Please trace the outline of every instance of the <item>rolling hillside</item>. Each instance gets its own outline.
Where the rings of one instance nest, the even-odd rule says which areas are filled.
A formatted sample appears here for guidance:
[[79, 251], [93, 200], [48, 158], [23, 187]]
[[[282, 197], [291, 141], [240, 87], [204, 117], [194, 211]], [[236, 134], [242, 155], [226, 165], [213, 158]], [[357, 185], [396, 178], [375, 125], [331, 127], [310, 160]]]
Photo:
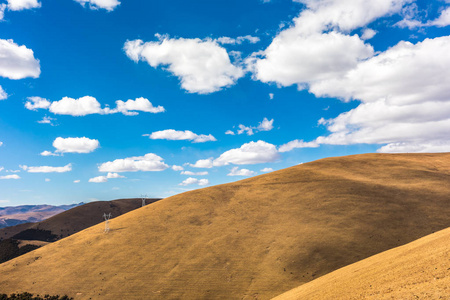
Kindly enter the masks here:
[[[48, 231], [59, 238], [68, 236], [79, 231], [97, 224], [103, 222], [102, 213], [111, 213], [113, 218], [140, 207], [142, 202], [141, 199], [135, 198], [133, 199], [121, 199], [109, 201], [97, 201], [84, 204], [58, 214], [41, 222], [22, 224], [15, 226], [0, 229], [0, 238], [5, 239], [11, 238], [26, 230], [32, 231], [37, 230], [43, 230]], [[149, 204], [160, 199], [147, 199], [146, 203]], [[32, 235], [27, 240], [39, 240], [39, 238], [33, 239]]]
[[340, 268], [381, 252], [407, 243], [450, 226], [450, 154], [372, 154], [324, 159], [236, 182], [197, 190], [170, 197], [111, 220], [111, 232], [103, 233], [104, 224], [97, 225], [0, 265], [0, 293], [27, 291], [34, 293], [66, 294], [81, 299], [268, 299]]
[[272, 300], [305, 300], [340, 299], [344, 300], [359, 299], [450, 299], [450, 228], [443, 230], [420, 239], [403, 246], [389, 250], [340, 269], [283, 294]]

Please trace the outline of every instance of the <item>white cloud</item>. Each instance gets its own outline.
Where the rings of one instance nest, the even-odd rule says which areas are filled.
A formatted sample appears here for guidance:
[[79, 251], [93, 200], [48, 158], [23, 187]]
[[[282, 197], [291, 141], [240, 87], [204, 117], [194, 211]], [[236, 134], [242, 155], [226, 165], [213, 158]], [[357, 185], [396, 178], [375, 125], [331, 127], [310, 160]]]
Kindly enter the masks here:
[[0, 171], [4, 170], [4, 167], [0, 167]]
[[44, 151], [39, 154], [42, 156], [59, 156], [59, 154], [48, 151]]
[[253, 176], [257, 174], [257, 173], [248, 169], [240, 169], [237, 167], [233, 167], [230, 172], [227, 176]]
[[240, 36], [236, 38], [224, 37], [217, 38], [216, 41], [221, 44], [239, 45], [243, 43], [244, 42], [248, 42], [252, 44], [258, 43], [260, 40], [260, 38], [249, 35], [245, 35], [247, 36]]
[[[76, 99], [68, 97], [63, 97], [61, 100], [52, 102], [48, 109], [55, 114], [78, 116], [85, 116], [91, 114], [108, 114], [121, 113], [128, 116], [138, 115], [138, 111], [153, 113], [159, 113], [165, 111], [164, 107], [160, 106], [154, 107], [148, 99], [141, 97], [134, 100], [129, 100], [125, 101], [119, 100], [116, 101], [116, 108], [112, 109], [108, 107], [101, 108], [101, 105], [96, 98], [89, 96], [86, 96]], [[42, 109], [47, 107], [38, 107]]]
[[47, 117], [49, 116], [44, 116], [42, 120], [38, 121], [37, 122], [37, 123], [44, 124], [51, 124], [53, 126], [52, 120], [53, 121], [57, 120], [55, 118]]
[[[307, 6], [294, 21], [294, 25], [278, 34], [266, 50], [254, 54], [247, 62], [254, 73], [254, 77], [263, 82], [274, 82], [283, 86], [297, 85], [299, 89], [306, 89], [309, 85], [319, 81], [341, 76], [355, 67], [361, 61], [373, 56], [374, 52], [373, 47], [366, 43], [357, 35], [348, 35], [352, 30], [366, 26], [378, 18], [400, 12], [405, 3], [409, 4], [410, 0], [359, 0], [351, 1], [329, 0], [297, 0]], [[374, 33], [366, 32], [369, 36]]]
[[90, 139], [85, 137], [77, 138], [65, 138], [59, 137], [54, 140], [53, 145], [56, 149], [55, 153], [88, 153], [92, 152], [100, 146], [99, 141], [95, 139]]
[[244, 144], [239, 148], [229, 150], [225, 152], [218, 158], [213, 161], [214, 166], [221, 166], [231, 164], [241, 165], [248, 164], [255, 164], [262, 163], [273, 162], [279, 159], [279, 155], [276, 147], [272, 144], [260, 140], [256, 142], [252, 142]]
[[411, 152], [420, 153], [445, 152], [450, 152], [450, 141], [430, 141], [432, 142], [416, 143], [392, 143], [382, 147], [377, 152], [386, 153], [407, 153]]
[[55, 114], [77, 116], [85, 116], [91, 114], [104, 114], [105, 110], [101, 108], [100, 103], [93, 97], [89, 96], [85, 96], [78, 99], [67, 97], [63, 97], [61, 100], [52, 102], [49, 108], [50, 111]]
[[233, 65], [226, 50], [220, 46], [214, 41], [208, 39], [204, 40], [198, 39], [183, 39], [185, 38], [173, 39], [156, 35], [161, 39], [158, 41], [145, 43], [141, 40], [137, 40], [127, 41], [123, 47], [128, 57], [136, 62], [140, 60], [145, 61], [154, 68], [162, 66], [181, 80], [181, 87], [191, 93], [207, 94], [221, 90], [221, 89], [235, 84], [237, 80], [245, 74], [241, 67]]
[[84, 6], [88, 5], [90, 9], [96, 10], [100, 9], [104, 9], [108, 11], [113, 11], [117, 6], [121, 4], [118, 0], [74, 0]]
[[266, 173], [275, 171], [271, 168], [264, 168], [260, 171]]
[[301, 34], [308, 34], [312, 32], [320, 32], [332, 29], [345, 32], [349, 32], [354, 29], [362, 27], [381, 17], [388, 16], [400, 12], [405, 4], [410, 3], [412, 0], [354, 0], [350, 1], [334, 0], [296, 0], [296, 2], [300, 2], [306, 5], [307, 9], [302, 11], [298, 18], [295, 19], [295, 25]]
[[7, 7], [8, 6], [4, 3], [3, 3], [1, 4], [0, 5], [0, 20], [1, 22], [4, 18], [4, 13]]
[[433, 20], [428, 20], [425, 22], [422, 21], [420, 17], [418, 17], [419, 13], [417, 5], [414, 3], [405, 8], [403, 11], [403, 15], [404, 19], [396, 23], [397, 26], [403, 28], [415, 29], [416, 28], [436, 26], [437, 27], [444, 27], [450, 25], [450, 6], [440, 12], [439, 17]]
[[248, 61], [253, 69], [255, 78], [263, 82], [275, 82], [283, 86], [297, 85], [299, 89], [305, 89], [308, 85], [325, 79], [338, 77], [344, 75], [346, 71], [353, 69], [359, 61], [366, 59], [372, 56], [374, 52], [372, 46], [364, 43], [356, 34], [352, 36], [346, 35], [338, 32], [318, 33], [307, 35], [302, 35], [297, 32], [298, 26], [287, 29], [282, 32], [276, 37], [265, 51], [262, 58], [249, 59]]
[[172, 169], [175, 171], [181, 171], [185, 169], [181, 166], [175, 165], [174, 166], [173, 164]]
[[394, 152], [403, 149], [407, 151], [426, 149], [430, 151], [441, 151], [448, 148], [450, 125], [450, 87], [446, 84], [450, 79], [450, 35], [433, 39], [426, 39], [416, 44], [408, 42], [402, 42], [370, 59], [360, 63], [356, 68], [339, 78], [325, 81], [311, 87], [310, 91], [317, 96], [337, 97], [345, 100], [356, 99], [362, 102], [358, 107], [329, 120], [320, 120], [319, 124], [326, 125], [331, 134], [327, 136], [321, 136], [314, 141], [320, 144], [332, 144], [343, 145], [360, 143], [375, 144], [388, 144], [379, 151], [388, 152]]
[[274, 99], [274, 94], [273, 93], [269, 93], [269, 99], [272, 100]]
[[10, 175], [0, 176], [0, 179], [20, 179], [21, 177], [16, 174], [12, 174], [14, 175]]
[[363, 40], [367, 40], [372, 38], [376, 35], [377, 31], [374, 30], [369, 28], [367, 28], [362, 32], [361, 39]]
[[108, 181], [107, 177], [105, 176], [97, 176], [99, 177], [90, 178], [88, 181], [88, 182], [97, 183], [103, 183]]
[[204, 176], [210, 174], [206, 171], [200, 172], [184, 171], [180, 173], [183, 175], [196, 176]]
[[80, 183], [80, 180], [75, 180], [72, 182], [76, 183]]
[[[274, 120], [273, 119], [269, 120], [265, 117], [262, 122], [260, 122], [258, 126], [246, 126], [241, 124], [239, 125], [238, 126], [237, 134], [241, 134], [245, 133], [250, 136], [257, 132], [262, 131], [269, 131], [273, 129], [273, 124]], [[234, 135], [234, 131], [229, 130], [224, 134]]]
[[51, 180], [52, 179], [46, 178], [45, 177], [45, 182], [50, 182]]
[[177, 140], [189, 140], [194, 142], [195, 143], [201, 143], [211, 141], [216, 141], [216, 139], [211, 134], [207, 135], [202, 134], [200, 135], [196, 134], [191, 131], [187, 130], [183, 131], [177, 131], [172, 129], [168, 129], [166, 130], [165, 130], [154, 132], [150, 134], [145, 134], [142, 136], [149, 136], [150, 139], [154, 139]]
[[194, 184], [198, 184], [200, 186], [204, 186], [209, 184], [209, 180], [207, 179], [200, 179], [189, 177], [189, 178], [183, 181], [180, 185], [185, 186]]
[[37, 8], [41, 7], [41, 3], [36, 0], [7, 0], [8, 4], [7, 5], [8, 9], [14, 11], [18, 11], [28, 9]]
[[296, 148], [315, 148], [319, 147], [319, 144], [318, 143], [314, 141], [310, 142], [305, 142], [302, 140], [293, 140], [279, 147], [279, 152], [287, 152], [292, 150]]
[[125, 172], [148, 171], [162, 171], [170, 167], [162, 161], [164, 160], [157, 155], [152, 153], [149, 153], [143, 156], [132, 157], [121, 159], [116, 159], [116, 160], [104, 163], [99, 166], [99, 172]]
[[207, 158], [209, 159], [203, 159], [199, 160], [194, 164], [188, 164], [192, 167], [199, 168], [212, 168], [213, 166], [213, 159], [211, 158]]
[[253, 129], [255, 128], [249, 127], [241, 124], [239, 125], [238, 126], [239, 130], [237, 130], [237, 134], [239, 134], [239, 135], [244, 133], [244, 132], [248, 135], [250, 136], [254, 134]]
[[141, 97], [134, 100], [129, 99], [129, 100], [125, 102], [120, 100], [116, 101], [116, 108], [111, 112], [119, 112], [129, 116], [138, 115], [138, 111], [153, 113], [158, 113], [163, 112], [165, 111], [164, 107], [160, 106], [154, 107], [148, 99]]
[[51, 103], [50, 101], [46, 99], [41, 97], [33, 96], [34, 97], [30, 97], [26, 98], [29, 100], [25, 103], [25, 107], [30, 110], [44, 109], [48, 109], [50, 107]]
[[113, 173], [109, 172], [106, 177], [109, 179], [116, 178], [126, 178], [126, 177], [121, 175], [117, 173]]
[[27, 77], [31, 77], [35, 78], [39, 77], [40, 73], [40, 67], [39, 60], [34, 58], [34, 52], [30, 49], [28, 49], [25, 45], [20, 46], [10, 39], [6, 40], [0, 39], [0, 76], [5, 77], [11, 79], [22, 79]]
[[2, 87], [0, 85], [0, 100], [4, 100], [8, 98], [8, 94], [4, 91]]
[[41, 166], [30, 167], [25, 165], [20, 166], [22, 169], [30, 173], [53, 173], [51, 172], [59, 173], [68, 172], [72, 170], [72, 166], [70, 163], [62, 167]]

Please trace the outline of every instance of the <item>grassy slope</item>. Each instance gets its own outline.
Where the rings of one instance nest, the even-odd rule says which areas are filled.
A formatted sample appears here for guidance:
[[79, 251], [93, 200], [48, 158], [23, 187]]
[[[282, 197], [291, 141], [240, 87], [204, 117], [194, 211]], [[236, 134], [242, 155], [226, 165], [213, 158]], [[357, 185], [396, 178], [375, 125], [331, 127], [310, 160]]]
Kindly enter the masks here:
[[274, 300], [343, 299], [347, 300], [356, 299], [450, 299], [450, 228], [443, 230], [420, 239], [403, 246], [386, 251], [335, 271], [274, 298]]
[[139, 299], [155, 298], [164, 299], [210, 299], [214, 298], [233, 299], [268, 299], [344, 266], [450, 226], [450, 154], [420, 154], [398, 155], [369, 154], [321, 160], [237, 182], [189, 192], [168, 198], [121, 216], [111, 221], [111, 233], [103, 234], [103, 223], [0, 265], [0, 292], [30, 291], [36, 293], [67, 294], [78, 299]]

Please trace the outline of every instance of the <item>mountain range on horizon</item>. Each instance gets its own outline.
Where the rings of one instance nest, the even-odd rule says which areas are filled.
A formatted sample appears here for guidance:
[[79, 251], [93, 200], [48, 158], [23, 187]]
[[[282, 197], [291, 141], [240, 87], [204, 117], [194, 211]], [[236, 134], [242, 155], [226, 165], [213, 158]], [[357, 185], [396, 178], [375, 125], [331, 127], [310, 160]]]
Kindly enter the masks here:
[[81, 202], [77, 204], [61, 205], [54, 206], [56, 205], [39, 204], [41, 205], [28, 205], [12, 206], [0, 207], [0, 229], [25, 223], [35, 222], [39, 222], [69, 209], [85, 204]]

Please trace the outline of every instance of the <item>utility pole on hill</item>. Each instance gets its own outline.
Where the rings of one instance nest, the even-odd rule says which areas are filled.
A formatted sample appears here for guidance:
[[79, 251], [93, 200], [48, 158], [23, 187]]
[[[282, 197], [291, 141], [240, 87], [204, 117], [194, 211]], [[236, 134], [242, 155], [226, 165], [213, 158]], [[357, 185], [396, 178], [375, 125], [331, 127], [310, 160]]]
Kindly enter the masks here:
[[104, 232], [107, 233], [108, 233], [110, 229], [109, 226], [109, 221], [111, 217], [111, 213], [108, 214], [108, 216], [105, 212], [103, 216], [103, 217], [105, 220], [105, 228]]
[[147, 195], [143, 195], [141, 194], [142, 203], [142, 207], [146, 205], [145, 201], [147, 197]]

